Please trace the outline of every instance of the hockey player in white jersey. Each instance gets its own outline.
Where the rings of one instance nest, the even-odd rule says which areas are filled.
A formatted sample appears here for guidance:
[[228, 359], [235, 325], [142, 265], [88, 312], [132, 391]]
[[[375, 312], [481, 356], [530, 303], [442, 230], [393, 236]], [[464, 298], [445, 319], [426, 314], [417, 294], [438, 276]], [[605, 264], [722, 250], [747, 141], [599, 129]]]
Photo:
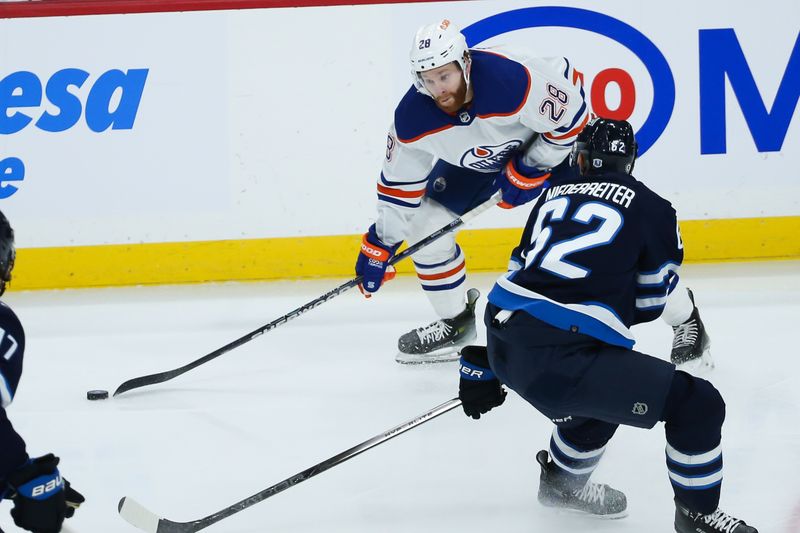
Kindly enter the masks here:
[[[502, 190], [501, 208], [513, 208], [537, 198], [548, 179], [571, 171], [565, 161], [577, 136], [590, 118], [581, 76], [566, 57], [540, 58], [514, 48], [469, 49], [462, 33], [447, 19], [418, 29], [409, 55], [414, 84], [398, 104], [388, 136], [386, 154], [377, 186], [378, 218], [364, 235], [355, 271], [364, 278], [360, 290], [368, 297], [394, 275], [388, 263], [403, 241], [413, 244]], [[476, 338], [474, 307], [479, 294], [476, 289], [465, 290], [466, 259], [452, 231], [419, 251], [412, 257], [418, 278], [439, 319], [399, 337], [397, 361], [403, 363], [448, 361], [458, 359], [458, 349]], [[688, 296], [675, 305], [676, 325], [688, 319], [694, 307]]]

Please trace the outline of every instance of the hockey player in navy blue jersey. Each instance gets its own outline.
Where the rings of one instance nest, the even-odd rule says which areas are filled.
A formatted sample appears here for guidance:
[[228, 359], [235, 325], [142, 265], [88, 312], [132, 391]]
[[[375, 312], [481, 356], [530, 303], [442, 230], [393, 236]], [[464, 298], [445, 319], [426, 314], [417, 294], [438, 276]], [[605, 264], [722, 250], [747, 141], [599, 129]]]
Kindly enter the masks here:
[[[58, 533], [65, 518], [71, 517], [84, 499], [61, 475], [57, 467], [59, 458], [49, 454], [33, 459], [28, 456], [24, 440], [14, 429], [5, 411], [13, 400], [22, 374], [25, 339], [23, 328], [15, 313], [5, 304], [0, 302], [0, 401], [0, 494], [4, 498], [13, 500], [12, 516], [16, 525], [23, 529], [37, 533]], [[14, 236], [12, 228], [4, 215], [0, 212], [0, 296], [4, 293], [7, 284], [10, 280], [15, 258]]]
[[632, 128], [628, 122], [597, 119], [581, 132], [573, 152], [581, 176], [552, 185], [536, 202], [515, 254], [522, 267], [501, 277], [490, 292], [486, 311], [487, 347], [469, 346], [462, 350], [459, 394], [466, 414], [475, 418], [503, 403], [506, 393], [501, 383], [515, 391], [555, 423], [549, 447], [536, 455], [541, 469], [538, 499], [542, 504], [612, 517], [624, 516], [628, 505], [623, 492], [588, 480], [619, 424], [649, 429], [660, 421], [665, 422], [667, 471], [674, 491], [676, 532], [683, 533], [757, 533], [756, 529], [718, 509], [722, 476], [721, 430], [726, 407], [718, 391], [708, 382], [676, 369], [673, 364], [635, 351], [630, 326], [656, 319], [663, 311], [666, 298], [676, 285], [684, 252], [675, 212], [671, 205], [631, 175], [637, 150]]
[[[367, 297], [378, 290], [385, 279], [393, 277], [388, 263], [403, 241], [415, 243], [491, 197], [498, 190], [502, 190], [501, 208], [512, 208], [537, 198], [546, 180], [570, 170], [565, 161], [578, 134], [590, 118], [581, 75], [565, 57], [541, 58], [515, 48], [468, 49], [464, 35], [448, 19], [420, 28], [413, 39], [410, 61], [414, 83], [397, 107], [388, 136], [385, 160], [377, 185], [378, 217], [364, 235], [355, 270], [364, 277], [361, 288]], [[458, 359], [458, 349], [476, 337], [474, 310], [479, 291], [466, 288], [466, 259], [452, 231], [417, 252], [412, 258], [421, 286], [440, 319], [400, 336], [397, 360], [403, 363], [447, 361]], [[703, 351], [708, 340], [689, 294], [685, 289], [676, 292], [665, 315], [675, 330], [675, 355], [689, 360]]]

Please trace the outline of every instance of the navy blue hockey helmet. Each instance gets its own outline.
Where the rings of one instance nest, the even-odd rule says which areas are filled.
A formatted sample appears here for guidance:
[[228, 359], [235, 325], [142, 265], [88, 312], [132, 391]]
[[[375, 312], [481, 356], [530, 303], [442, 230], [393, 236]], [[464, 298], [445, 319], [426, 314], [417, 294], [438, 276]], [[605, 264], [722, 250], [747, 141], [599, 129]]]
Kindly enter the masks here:
[[583, 163], [581, 167], [581, 174], [588, 175], [612, 171], [631, 174], [638, 152], [638, 148], [632, 126], [628, 122], [601, 118], [597, 118], [590, 122], [579, 134], [573, 147], [572, 164], [580, 163], [577, 158], [580, 153], [583, 157]]
[[11, 272], [14, 266], [15, 257], [14, 233], [8, 220], [2, 212], [0, 212], [0, 296], [4, 293], [6, 288], [6, 284], [11, 280]]

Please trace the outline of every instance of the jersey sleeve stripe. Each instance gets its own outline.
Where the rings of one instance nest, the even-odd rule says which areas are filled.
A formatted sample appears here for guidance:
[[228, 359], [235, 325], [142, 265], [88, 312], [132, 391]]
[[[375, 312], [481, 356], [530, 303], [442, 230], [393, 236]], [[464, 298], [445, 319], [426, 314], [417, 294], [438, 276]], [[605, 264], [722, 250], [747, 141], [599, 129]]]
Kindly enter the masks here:
[[584, 115], [583, 119], [580, 123], [580, 125], [576, 127], [567, 133], [563, 135], [555, 136], [550, 133], [545, 133], [544, 136], [549, 139], [559, 141], [569, 139], [571, 140], [572, 137], [576, 137], [585, 126], [588, 122], [589, 118], [589, 114], [585, 112], [584, 108]]
[[643, 311], [654, 310], [662, 308], [666, 305], [667, 295], [657, 297], [651, 297], [647, 298], [637, 297], [635, 305], [637, 311]]
[[565, 56], [564, 60], [566, 61], [567, 65], [563, 74], [565, 78], [577, 87], [579, 85], [582, 89], [583, 83], [583, 74], [579, 71], [571, 66], [568, 59]]
[[679, 269], [679, 265], [674, 262], [668, 262], [658, 269], [658, 270], [650, 272], [641, 272], [637, 274], [636, 282], [639, 287], [660, 287], [667, 283], [672, 275]]
[[571, 123], [567, 125], [557, 128], [553, 131], [560, 133], [566, 133], [573, 129], [575, 126], [582, 118], [587, 106], [585, 100], [581, 107], [574, 117]]
[[578, 85], [580, 81], [581, 88], [583, 85], [583, 75], [580, 71], [576, 70], [573, 70], [572, 81], [573, 85], [579, 86]]

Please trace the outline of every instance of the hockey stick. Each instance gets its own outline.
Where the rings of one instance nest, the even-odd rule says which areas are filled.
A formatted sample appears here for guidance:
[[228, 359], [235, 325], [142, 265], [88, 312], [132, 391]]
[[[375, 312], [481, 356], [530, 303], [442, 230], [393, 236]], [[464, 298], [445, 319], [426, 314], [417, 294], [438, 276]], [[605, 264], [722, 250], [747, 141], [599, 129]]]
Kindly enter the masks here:
[[[312, 301], [257, 329], [194, 361], [178, 368], [164, 372], [133, 378], [122, 383], [113, 394], [113, 397], [134, 389], [164, 382], [175, 378], [238, 347], [275, 328], [334, 298], [359, 284], [362, 280], [362, 276], [358, 276], [326, 293]], [[389, 261], [392, 265], [404, 259], [445, 234], [459, 227], [499, 202], [502, 197], [499, 191], [488, 200], [396, 255]]]
[[315, 476], [397, 436], [460, 406], [461, 402], [458, 398], [454, 398], [412, 419], [313, 466], [249, 497], [204, 518], [188, 522], [175, 522], [156, 515], [131, 498], [125, 496], [119, 501], [118, 509], [122, 518], [135, 527], [148, 533], [191, 533], [196, 532]]

